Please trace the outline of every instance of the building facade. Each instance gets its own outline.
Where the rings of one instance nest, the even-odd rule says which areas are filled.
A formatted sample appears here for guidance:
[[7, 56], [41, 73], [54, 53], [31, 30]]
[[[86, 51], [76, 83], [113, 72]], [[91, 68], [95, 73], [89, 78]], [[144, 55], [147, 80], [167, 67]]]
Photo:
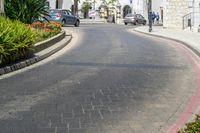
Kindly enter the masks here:
[[183, 28], [183, 16], [188, 14], [189, 10], [188, 5], [188, 0], [165, 0], [164, 3], [164, 17], [163, 26], [164, 28], [181, 29]]
[[192, 4], [190, 8], [192, 9], [190, 11], [189, 14], [191, 17], [191, 30], [195, 32], [200, 32], [200, 0], [193, 0], [191, 4]]
[[196, 32], [200, 29], [200, 0], [165, 0], [164, 3], [164, 20], [163, 27], [166, 28], [170, 28], [182, 30], [186, 30], [184, 29], [190, 30]]
[[[108, 0], [96, 0], [96, 2], [94, 6], [96, 11], [99, 11], [98, 14], [102, 14], [100, 12], [101, 9], [98, 9], [102, 7], [106, 8], [101, 10], [105, 10], [107, 8], [108, 10], [111, 9], [111, 12], [116, 12], [117, 8], [116, 6], [119, 1], [120, 7], [120, 11], [121, 17], [119, 17], [123, 19], [128, 13], [137, 13], [142, 15], [147, 19], [148, 17], [147, 8], [147, 0], [118, 0], [118, 2], [114, 3], [114, 7], [113, 5], [109, 5], [105, 4], [108, 3]], [[159, 15], [161, 15], [163, 11], [163, 0], [153, 0], [152, 5], [152, 9], [155, 13], [159, 13]], [[81, 7], [83, 0], [80, 2], [79, 9], [80, 11]], [[88, 0], [84, 0], [86, 1]], [[113, 11], [114, 10], [116, 11]]]
[[[158, 22], [163, 23], [163, 28], [176, 29], [182, 30], [184, 29], [188, 29], [193, 31], [196, 32], [200, 29], [200, 0], [152, 0], [152, 12], [154, 12], [160, 16], [160, 21]], [[120, 19], [122, 19], [118, 22], [123, 23], [123, 18], [129, 13], [137, 13], [143, 15], [147, 20], [148, 18], [148, 0], [118, 0], [120, 7], [119, 6]], [[94, 6], [96, 11], [97, 11], [97, 14], [103, 14], [104, 17], [106, 13], [108, 17], [110, 14], [114, 14], [116, 19], [118, 7], [117, 9], [117, 3], [113, 4], [116, 6], [110, 6], [106, 4], [107, 0], [96, 0], [96, 2]], [[102, 7], [104, 8], [104, 10], [99, 8]], [[109, 13], [102, 12], [105, 11]], [[80, 6], [81, 8], [81, 4], [80, 2]]]
[[73, 0], [48, 0], [48, 4], [51, 10], [52, 9], [67, 9], [71, 10], [73, 4]]
[[[121, 18], [124, 18], [125, 17], [127, 13], [134, 13], [143, 15], [147, 20], [148, 18], [148, 0], [131, 0], [133, 1], [129, 0], [119, 0], [119, 1], [121, 5]], [[164, 18], [163, 17], [163, 0], [152, 0], [152, 12], [153, 12], [157, 14], [159, 14], [160, 18]], [[161, 20], [163, 19], [159, 19]], [[161, 22], [163, 21], [159, 21]]]

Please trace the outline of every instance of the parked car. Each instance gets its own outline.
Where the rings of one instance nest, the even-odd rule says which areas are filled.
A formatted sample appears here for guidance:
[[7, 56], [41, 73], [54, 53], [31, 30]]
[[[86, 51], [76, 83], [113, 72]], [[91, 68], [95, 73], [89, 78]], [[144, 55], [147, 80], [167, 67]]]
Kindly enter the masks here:
[[146, 21], [147, 22], [145, 18], [140, 14], [127, 14], [124, 19], [124, 24], [127, 25], [129, 23], [136, 25], [137, 24], [141, 24], [146, 25]]
[[46, 18], [50, 21], [56, 21], [62, 23], [64, 24], [62, 25], [73, 25], [77, 27], [79, 26], [80, 22], [79, 18], [77, 16], [73, 15], [71, 11], [70, 10], [60, 9], [51, 9], [49, 12], [49, 16], [46, 16]]

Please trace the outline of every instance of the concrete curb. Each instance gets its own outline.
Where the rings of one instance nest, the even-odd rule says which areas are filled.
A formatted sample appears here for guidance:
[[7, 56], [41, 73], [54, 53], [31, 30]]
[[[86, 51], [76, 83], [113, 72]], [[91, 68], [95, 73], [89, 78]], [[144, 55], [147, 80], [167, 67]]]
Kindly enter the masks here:
[[41, 42], [36, 43], [34, 46], [34, 53], [36, 53], [45, 49], [49, 47], [62, 40], [65, 36], [65, 32], [63, 29], [60, 34], [59, 32], [59, 34], [48, 39]]
[[193, 47], [187, 43], [183, 41], [176, 39], [164, 36], [160, 35], [157, 35], [153, 34], [140, 31], [139, 31], [134, 28], [133, 31], [136, 32], [147, 35], [161, 38], [166, 39], [167, 39], [180, 43], [184, 45], [190, 49], [197, 55], [200, 57], [200, 51]]
[[[54, 44], [58, 46], [56, 47], [55, 48], [53, 44], [52, 43], [50, 48], [50, 45], [49, 48], [45, 49], [44, 50], [42, 45], [42, 47], [43, 51], [42, 49], [40, 52], [34, 54], [35, 56], [29, 59], [24, 60], [18, 63], [12, 64], [14, 65], [7, 66], [0, 68], [0, 75], [1, 75], [11, 72], [18, 70], [31, 65], [40, 61], [50, 56], [60, 50], [64, 47], [71, 42], [72, 38], [72, 34], [68, 35], [65, 36], [65, 31], [64, 33], [64, 37], [61, 41], [60, 38], [61, 38], [60, 36], [63, 36], [63, 33], [58, 34], [60, 35], [58, 36], [56, 36], [51, 39], [48, 40], [51, 41], [55, 42], [55, 40], [60, 40], [60, 41], [55, 44], [54, 42]], [[45, 46], [47, 43], [47, 41], [45, 41]], [[52, 46], [54, 48], [51, 48]], [[50, 50], [47, 50], [48, 49]]]

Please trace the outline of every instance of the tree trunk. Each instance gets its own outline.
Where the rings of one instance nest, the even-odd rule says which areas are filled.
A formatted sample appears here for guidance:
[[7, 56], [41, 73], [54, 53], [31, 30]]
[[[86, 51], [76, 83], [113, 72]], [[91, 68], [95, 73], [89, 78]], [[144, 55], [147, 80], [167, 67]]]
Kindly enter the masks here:
[[4, 13], [4, 1], [2, 0], [0, 0], [0, 14]]
[[74, 6], [73, 13], [76, 14], [78, 13], [78, 0], [74, 0]]

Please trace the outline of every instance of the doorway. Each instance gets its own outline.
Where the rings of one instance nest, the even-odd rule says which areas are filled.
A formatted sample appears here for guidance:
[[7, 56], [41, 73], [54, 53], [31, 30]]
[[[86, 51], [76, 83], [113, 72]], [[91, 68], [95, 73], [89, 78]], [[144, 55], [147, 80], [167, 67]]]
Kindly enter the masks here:
[[123, 19], [127, 14], [132, 13], [132, 10], [130, 6], [129, 5], [125, 5], [127, 6], [124, 6], [123, 11]]

